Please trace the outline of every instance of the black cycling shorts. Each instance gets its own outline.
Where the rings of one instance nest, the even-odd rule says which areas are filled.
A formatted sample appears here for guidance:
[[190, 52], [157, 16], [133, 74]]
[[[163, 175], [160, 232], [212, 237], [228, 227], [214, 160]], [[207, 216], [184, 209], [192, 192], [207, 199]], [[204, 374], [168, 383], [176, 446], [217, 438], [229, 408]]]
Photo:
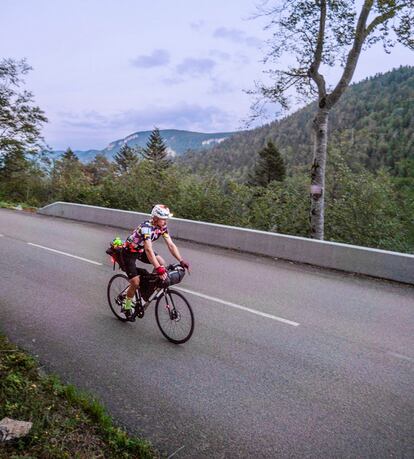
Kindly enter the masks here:
[[[135, 252], [131, 252], [127, 250], [123, 250], [123, 259], [125, 271], [129, 279], [133, 279], [132, 278], [142, 274], [147, 274], [147, 270], [140, 268], [136, 267], [136, 261], [138, 260], [142, 262], [148, 264], [152, 263], [149, 261], [145, 251], [141, 253]], [[157, 256], [159, 254], [156, 252], [153, 253]]]

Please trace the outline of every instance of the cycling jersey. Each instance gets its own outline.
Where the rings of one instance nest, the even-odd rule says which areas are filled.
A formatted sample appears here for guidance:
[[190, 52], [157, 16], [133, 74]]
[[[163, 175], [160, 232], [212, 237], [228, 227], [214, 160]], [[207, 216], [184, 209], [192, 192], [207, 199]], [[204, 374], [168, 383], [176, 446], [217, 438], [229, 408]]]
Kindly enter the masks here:
[[165, 238], [169, 237], [167, 225], [162, 229], [152, 224], [149, 219], [138, 226], [130, 236], [126, 240], [124, 245], [126, 249], [132, 252], [136, 252], [140, 253], [144, 252], [144, 241], [147, 240], [156, 241], [161, 235]]

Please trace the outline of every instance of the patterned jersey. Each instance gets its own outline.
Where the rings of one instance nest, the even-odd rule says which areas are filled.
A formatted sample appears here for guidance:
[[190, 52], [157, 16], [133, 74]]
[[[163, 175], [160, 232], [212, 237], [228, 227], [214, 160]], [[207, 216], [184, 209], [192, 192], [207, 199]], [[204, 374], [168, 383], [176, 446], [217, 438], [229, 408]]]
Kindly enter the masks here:
[[149, 219], [138, 226], [130, 236], [126, 240], [124, 245], [129, 251], [133, 252], [137, 252], [141, 253], [144, 252], [144, 241], [147, 240], [156, 241], [161, 235], [165, 238], [169, 237], [168, 229], [167, 226], [162, 229], [156, 226], [152, 225]]

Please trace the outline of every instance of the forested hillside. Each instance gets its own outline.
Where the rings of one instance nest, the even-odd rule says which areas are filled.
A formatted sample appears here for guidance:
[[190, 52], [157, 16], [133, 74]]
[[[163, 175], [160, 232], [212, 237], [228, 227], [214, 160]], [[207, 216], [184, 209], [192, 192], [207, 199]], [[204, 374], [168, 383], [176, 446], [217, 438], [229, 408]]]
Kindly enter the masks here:
[[[386, 167], [391, 175], [403, 177], [414, 174], [414, 67], [401, 67], [388, 73], [376, 76], [350, 86], [338, 104], [332, 111], [329, 122], [330, 130], [330, 148], [340, 148], [348, 165], [353, 169], [357, 169], [361, 166], [371, 171], [376, 171], [382, 167]], [[265, 144], [266, 140], [271, 139], [278, 146], [287, 165], [288, 172], [292, 173], [294, 166], [309, 166], [312, 160], [311, 123], [315, 108], [314, 103], [283, 119], [246, 132], [240, 133], [225, 141], [208, 152], [193, 151], [186, 154], [182, 160], [194, 171], [209, 169], [239, 180], [244, 181], [256, 161], [258, 152]]]

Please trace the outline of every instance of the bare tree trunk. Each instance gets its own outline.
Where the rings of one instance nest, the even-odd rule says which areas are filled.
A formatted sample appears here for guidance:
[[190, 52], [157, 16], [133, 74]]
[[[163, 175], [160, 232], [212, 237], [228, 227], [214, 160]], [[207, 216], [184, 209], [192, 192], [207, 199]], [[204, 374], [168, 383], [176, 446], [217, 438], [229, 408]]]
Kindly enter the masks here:
[[311, 234], [312, 239], [324, 240], [324, 202], [325, 180], [325, 171], [327, 151], [328, 125], [328, 117], [329, 111], [325, 108], [320, 108], [313, 121], [313, 161], [311, 171], [311, 190], [310, 194], [311, 200], [310, 218]]

